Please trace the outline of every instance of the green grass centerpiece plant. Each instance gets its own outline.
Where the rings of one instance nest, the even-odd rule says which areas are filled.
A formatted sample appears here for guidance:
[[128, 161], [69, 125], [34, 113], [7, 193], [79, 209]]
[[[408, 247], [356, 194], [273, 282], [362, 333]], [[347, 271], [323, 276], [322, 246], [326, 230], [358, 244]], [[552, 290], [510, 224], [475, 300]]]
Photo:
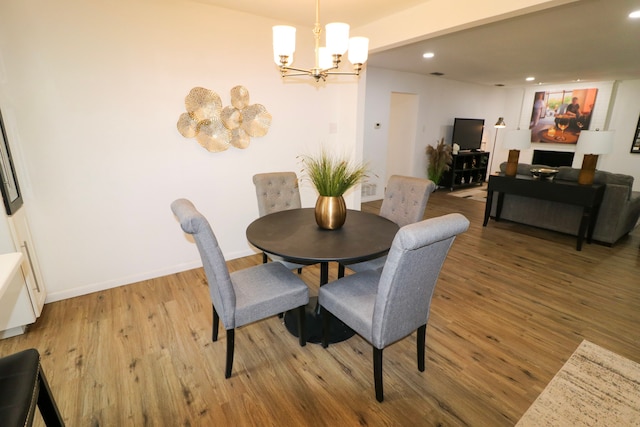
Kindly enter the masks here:
[[328, 229], [338, 229], [343, 225], [346, 219], [346, 206], [343, 196], [349, 189], [368, 178], [368, 164], [358, 164], [345, 157], [329, 154], [324, 148], [317, 156], [305, 155], [301, 156], [303, 167], [303, 176], [313, 184], [319, 194], [315, 210], [316, 221], [321, 228]]
[[452, 147], [444, 143], [444, 138], [442, 138], [437, 146], [428, 145], [426, 148], [426, 152], [429, 157], [428, 161], [427, 174], [428, 178], [438, 186], [444, 172], [450, 169], [452, 161]]

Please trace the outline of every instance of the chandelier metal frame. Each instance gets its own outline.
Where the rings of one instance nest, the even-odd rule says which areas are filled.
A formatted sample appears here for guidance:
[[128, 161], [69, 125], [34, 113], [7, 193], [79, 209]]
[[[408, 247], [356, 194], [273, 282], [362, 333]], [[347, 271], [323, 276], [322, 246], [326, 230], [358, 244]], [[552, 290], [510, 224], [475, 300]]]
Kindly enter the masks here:
[[315, 23], [313, 30], [315, 51], [315, 67], [308, 69], [297, 68], [289, 66], [290, 58], [288, 55], [280, 55], [276, 54], [280, 61], [278, 65], [282, 78], [298, 76], [310, 76], [314, 78], [316, 82], [323, 81], [330, 75], [352, 75], [359, 76], [365, 62], [357, 63], [353, 63], [353, 72], [339, 71], [331, 71], [338, 69], [343, 55], [339, 54], [331, 54], [332, 66], [324, 68], [320, 66], [320, 38], [322, 33], [322, 29], [320, 25], [319, 8], [319, 0], [316, 0]]

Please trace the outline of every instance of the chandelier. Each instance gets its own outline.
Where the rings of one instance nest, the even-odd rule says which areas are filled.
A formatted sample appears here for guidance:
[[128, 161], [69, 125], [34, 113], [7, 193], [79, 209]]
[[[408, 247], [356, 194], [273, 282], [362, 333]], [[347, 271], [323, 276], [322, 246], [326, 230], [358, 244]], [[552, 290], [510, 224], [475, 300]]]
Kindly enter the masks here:
[[[281, 25], [273, 26], [274, 61], [279, 68], [282, 77], [299, 76], [311, 76], [318, 82], [321, 78], [324, 82], [328, 75], [359, 75], [363, 65], [366, 61], [368, 56], [368, 38], [362, 37], [355, 37], [349, 38], [349, 25], [345, 23], [330, 23], [325, 26], [326, 34], [326, 47], [320, 47], [320, 36], [322, 32], [319, 21], [319, 0], [316, 0], [316, 21], [313, 31], [315, 42], [315, 66], [310, 69], [302, 69], [291, 66], [295, 49], [296, 27]], [[331, 71], [338, 69], [342, 57], [348, 49], [348, 60], [353, 64], [353, 72], [347, 72]]]

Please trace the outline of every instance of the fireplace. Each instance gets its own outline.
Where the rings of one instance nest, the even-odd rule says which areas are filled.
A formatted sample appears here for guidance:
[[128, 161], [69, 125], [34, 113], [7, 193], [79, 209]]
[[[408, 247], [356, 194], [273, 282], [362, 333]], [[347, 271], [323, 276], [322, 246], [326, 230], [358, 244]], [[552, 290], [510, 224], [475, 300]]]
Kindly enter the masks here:
[[573, 162], [574, 152], [554, 151], [534, 150], [532, 164], [544, 165], [553, 167], [566, 166], [572, 166]]

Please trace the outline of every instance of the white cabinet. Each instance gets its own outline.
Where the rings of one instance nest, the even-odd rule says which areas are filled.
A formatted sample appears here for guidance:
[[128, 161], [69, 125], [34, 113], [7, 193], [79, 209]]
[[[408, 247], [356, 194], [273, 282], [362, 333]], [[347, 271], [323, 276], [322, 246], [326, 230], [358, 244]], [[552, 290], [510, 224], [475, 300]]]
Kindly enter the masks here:
[[[12, 269], [12, 272], [3, 278], [4, 284], [3, 283], [4, 291], [0, 299], [0, 338], [6, 338], [24, 333], [27, 325], [35, 322], [37, 317], [34, 311], [21, 268], [18, 261], [17, 268]], [[4, 256], [0, 262], [5, 263]]]
[[[27, 325], [35, 322], [42, 310], [46, 296], [46, 291], [40, 270], [26, 214], [26, 210], [23, 206], [10, 216], [5, 216], [10, 236], [1, 235], [3, 239], [10, 238], [15, 251], [22, 254], [18, 270], [11, 282], [0, 299], [0, 339], [24, 333]], [[6, 240], [3, 245], [3, 248], [7, 246]]]
[[0, 255], [1, 260], [0, 271], [7, 265], [12, 256], [19, 256], [12, 265], [11, 276], [5, 275], [6, 280], [2, 280], [2, 288], [4, 292], [0, 294], [0, 338], [4, 338], [25, 332], [26, 325], [35, 322], [42, 310], [46, 294], [27, 218], [14, 161], [4, 123], [0, 114], [0, 189], [1, 197], [7, 216], [0, 214]]
[[26, 214], [26, 208], [22, 207], [10, 217], [8, 217], [9, 226], [12, 236], [14, 244], [16, 250], [22, 252], [23, 256], [22, 266], [22, 273], [24, 277], [36, 316], [39, 316], [42, 310], [46, 296], [46, 292], [41, 274], [33, 241]]

